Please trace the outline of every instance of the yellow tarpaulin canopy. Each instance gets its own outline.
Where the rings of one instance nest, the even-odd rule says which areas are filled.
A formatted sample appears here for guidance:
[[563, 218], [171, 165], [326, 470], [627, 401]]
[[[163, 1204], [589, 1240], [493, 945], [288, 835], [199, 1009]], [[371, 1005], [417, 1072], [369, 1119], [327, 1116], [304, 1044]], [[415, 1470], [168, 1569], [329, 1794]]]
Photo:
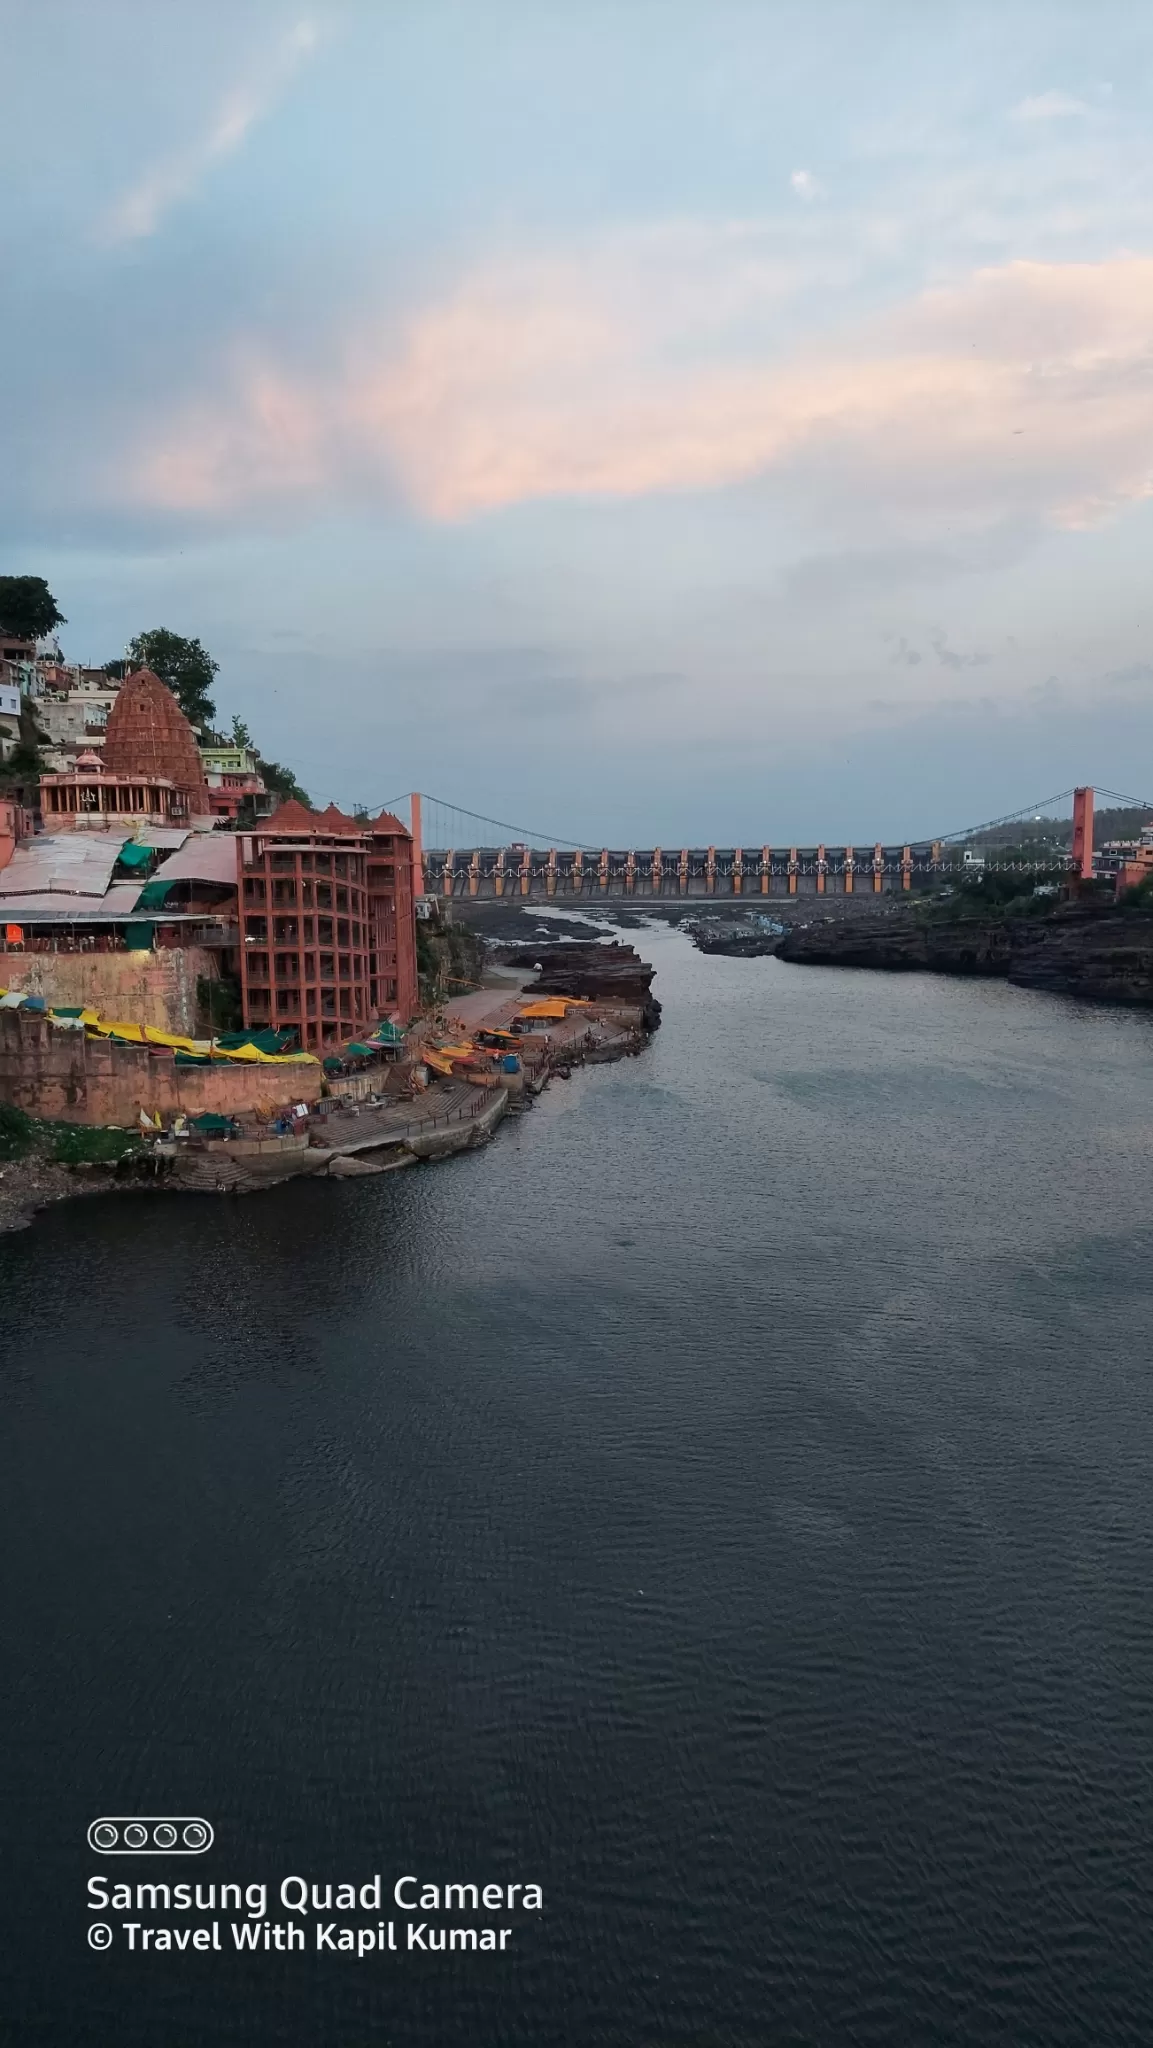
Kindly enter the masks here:
[[190, 1037], [167, 1033], [155, 1027], [145, 1026], [144, 1031], [146, 1042], [171, 1049], [208, 1055], [212, 1050], [212, 1040], [197, 1040]]
[[200, 1040], [177, 1034], [167, 1033], [156, 1027], [125, 1021], [105, 1021], [95, 1011], [85, 1010], [82, 1014], [83, 1023], [96, 1034], [138, 1044], [250, 1064], [294, 1065], [315, 1063], [314, 1056], [304, 1052], [269, 1054], [252, 1045], [247, 1045], [226, 1049], [219, 1046], [215, 1040]]
[[523, 1007], [519, 1013], [520, 1018], [542, 1020], [563, 1020], [572, 999], [557, 997], [544, 999]]

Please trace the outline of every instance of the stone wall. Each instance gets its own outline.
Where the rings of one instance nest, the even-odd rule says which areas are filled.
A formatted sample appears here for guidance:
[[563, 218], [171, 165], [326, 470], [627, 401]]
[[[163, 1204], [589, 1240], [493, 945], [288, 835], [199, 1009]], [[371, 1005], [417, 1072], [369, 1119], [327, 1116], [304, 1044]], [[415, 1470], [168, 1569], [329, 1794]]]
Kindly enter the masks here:
[[280, 1068], [269, 1065], [214, 1065], [206, 1067], [176, 1065], [173, 1055], [144, 1047], [114, 1045], [50, 1023], [48, 1019], [0, 1009], [0, 1101], [16, 1104], [34, 1116], [77, 1123], [131, 1128], [138, 1125], [140, 1109], [167, 1117], [179, 1109], [190, 1115], [208, 1111], [240, 1115], [255, 1108], [316, 1101], [321, 1093], [322, 1071], [318, 1063]]
[[197, 979], [219, 977], [218, 956], [203, 947], [179, 947], [147, 952], [82, 952], [6, 953], [0, 957], [0, 985], [44, 997], [50, 1004], [66, 1007], [89, 1006], [107, 1020], [132, 1022], [183, 1035], [198, 1035]]

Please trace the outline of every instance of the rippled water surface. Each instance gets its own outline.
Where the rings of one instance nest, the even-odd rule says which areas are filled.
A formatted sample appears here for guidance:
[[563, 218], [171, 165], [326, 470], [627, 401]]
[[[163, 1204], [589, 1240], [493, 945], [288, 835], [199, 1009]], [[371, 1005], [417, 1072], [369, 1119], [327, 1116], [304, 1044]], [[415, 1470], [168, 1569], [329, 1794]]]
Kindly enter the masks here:
[[[1153, 1443], [1149, 1258], [1153, 1192], [1153, 1020], [982, 985], [701, 958], [676, 933], [650, 933], [666, 1023], [641, 1060], [576, 1076], [476, 1156], [371, 1182], [299, 1186], [246, 1201], [134, 1197], [66, 1206], [0, 1246], [4, 1620], [5, 2039], [73, 2048], [197, 2048], [204, 2043], [417, 2048], [759, 2048], [764, 2044], [1103, 2048], [1148, 2042], [1153, 2030]], [[504, 1956], [135, 1955], [87, 1950], [85, 1826], [95, 1813], [204, 1812], [218, 1830], [198, 1877], [540, 1881], [545, 1912], [496, 1916], [516, 1932]]]

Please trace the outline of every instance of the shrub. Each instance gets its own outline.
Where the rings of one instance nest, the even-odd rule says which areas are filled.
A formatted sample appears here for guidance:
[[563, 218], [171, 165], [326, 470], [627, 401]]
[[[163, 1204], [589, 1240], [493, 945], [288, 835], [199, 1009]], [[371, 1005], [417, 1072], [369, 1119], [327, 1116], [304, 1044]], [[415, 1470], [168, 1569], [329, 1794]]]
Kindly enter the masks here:
[[85, 1163], [115, 1164], [123, 1157], [139, 1149], [140, 1141], [136, 1134], [126, 1130], [98, 1127], [63, 1125], [55, 1128], [51, 1155], [56, 1163], [70, 1165]]
[[28, 1149], [32, 1141], [33, 1133], [32, 1119], [21, 1109], [14, 1105], [0, 1104], [0, 1159], [15, 1159], [21, 1157]]

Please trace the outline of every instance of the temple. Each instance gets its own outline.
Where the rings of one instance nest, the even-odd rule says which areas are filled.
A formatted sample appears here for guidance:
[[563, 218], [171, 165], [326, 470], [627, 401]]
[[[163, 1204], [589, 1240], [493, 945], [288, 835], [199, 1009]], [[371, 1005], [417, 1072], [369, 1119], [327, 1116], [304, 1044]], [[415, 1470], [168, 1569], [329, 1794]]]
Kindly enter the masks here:
[[102, 755], [82, 752], [72, 770], [40, 777], [41, 807], [46, 830], [106, 829], [137, 823], [159, 826], [212, 823], [208, 786], [194, 731], [168, 687], [152, 672], [143, 668], [125, 679], [110, 710]]

